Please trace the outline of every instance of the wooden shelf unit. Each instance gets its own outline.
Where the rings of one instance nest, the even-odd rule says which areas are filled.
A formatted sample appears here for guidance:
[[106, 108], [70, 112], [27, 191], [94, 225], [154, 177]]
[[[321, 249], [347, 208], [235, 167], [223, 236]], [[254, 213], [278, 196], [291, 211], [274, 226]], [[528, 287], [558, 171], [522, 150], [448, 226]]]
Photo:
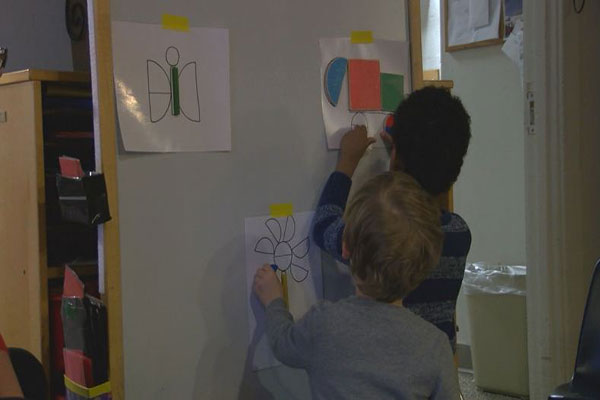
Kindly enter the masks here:
[[[51, 359], [49, 309], [49, 286], [60, 289], [64, 271], [64, 264], [76, 260], [88, 260], [74, 262], [74, 270], [85, 280], [98, 277], [97, 228], [67, 223], [61, 220], [54, 177], [58, 171], [58, 156], [63, 154], [80, 158], [84, 169], [91, 170], [95, 169], [92, 93], [89, 73], [28, 70], [4, 74], [0, 79], [0, 321], [0, 330], [9, 346], [25, 348], [42, 361], [49, 380]], [[120, 303], [120, 288], [113, 288], [113, 293]], [[114, 343], [114, 348], [121, 349], [122, 343]], [[109, 336], [109, 348], [113, 346], [112, 340]], [[120, 327], [120, 321], [111, 328]], [[122, 381], [120, 376], [114, 380]], [[104, 295], [104, 301], [110, 300]]]

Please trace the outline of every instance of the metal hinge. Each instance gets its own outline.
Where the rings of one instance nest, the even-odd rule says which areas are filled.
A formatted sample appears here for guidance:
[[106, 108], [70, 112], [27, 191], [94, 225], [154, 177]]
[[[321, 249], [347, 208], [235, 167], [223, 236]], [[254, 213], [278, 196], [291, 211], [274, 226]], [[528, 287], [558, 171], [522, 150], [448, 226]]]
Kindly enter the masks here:
[[527, 97], [528, 120], [527, 125], [527, 131], [529, 135], [535, 135], [535, 103], [533, 90], [529, 87], [526, 95]]

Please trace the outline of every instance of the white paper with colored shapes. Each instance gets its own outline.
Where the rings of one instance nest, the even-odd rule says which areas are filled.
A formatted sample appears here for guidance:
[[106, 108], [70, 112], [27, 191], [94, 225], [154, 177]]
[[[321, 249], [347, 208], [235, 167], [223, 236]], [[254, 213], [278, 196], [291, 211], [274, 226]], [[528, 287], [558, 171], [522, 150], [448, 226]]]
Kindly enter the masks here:
[[[350, 111], [350, 94], [347, 64], [352, 60], [379, 60], [381, 88], [385, 88], [385, 77], [399, 75], [403, 77], [403, 98], [411, 92], [410, 56], [408, 43], [402, 41], [376, 40], [371, 43], [357, 44], [352, 44], [349, 38], [329, 38], [319, 40], [321, 59], [321, 73], [320, 78], [322, 110], [328, 149], [339, 149], [342, 136], [355, 125], [366, 125], [369, 136], [377, 138], [376, 146], [383, 147], [378, 133], [384, 130], [384, 124], [386, 117], [394, 112], [383, 108], [360, 111]], [[382, 90], [381, 104], [386, 104]]]

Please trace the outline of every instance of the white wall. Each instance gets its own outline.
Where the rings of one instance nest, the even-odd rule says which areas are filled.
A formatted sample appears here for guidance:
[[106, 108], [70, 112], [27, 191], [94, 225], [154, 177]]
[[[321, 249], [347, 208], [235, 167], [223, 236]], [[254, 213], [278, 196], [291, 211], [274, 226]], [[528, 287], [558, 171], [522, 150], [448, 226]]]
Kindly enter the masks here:
[[461, 98], [472, 119], [472, 138], [462, 171], [454, 190], [455, 209], [467, 220], [474, 238], [468, 260], [473, 261], [485, 260], [493, 262], [521, 264], [525, 262], [524, 183], [524, 148], [522, 102], [522, 94], [518, 69], [501, 51], [500, 45], [449, 53], [444, 52], [442, 56], [443, 78], [454, 80], [453, 93]]
[[[231, 0], [206, 2], [184, 0], [170, 1], [167, 9], [163, 0], [112, 0], [110, 17], [114, 20], [159, 23], [163, 12], [190, 17], [190, 26], [229, 28], [232, 141], [232, 152], [147, 154], [119, 151], [118, 164], [125, 382], [126, 399], [309, 399], [310, 393], [304, 371], [281, 366], [253, 373], [251, 365], [253, 344], [249, 337], [245, 266], [244, 217], [266, 215], [271, 203], [292, 202], [295, 211], [314, 210], [322, 187], [335, 165], [337, 152], [327, 150], [320, 102], [319, 37], [346, 37], [355, 29], [373, 29], [376, 37], [402, 40], [406, 38], [406, 2], [395, 0], [276, 1], [268, 0], [253, 1], [251, 7], [239, 7], [240, 2]], [[374, 174], [386, 168], [388, 159], [385, 149], [373, 149], [361, 164], [364, 171]], [[335, 265], [323, 262], [325, 295], [332, 289], [327, 279]]]
[[0, 5], [0, 47], [5, 47], [9, 49], [8, 62], [5, 72], [31, 68], [35, 69], [72, 70], [71, 47], [71, 42], [65, 27], [65, 0], [1, 0]]
[[[454, 188], [454, 208], [467, 222], [471, 229], [473, 240], [468, 262], [483, 261], [524, 265], [526, 261], [525, 242], [524, 153], [522, 101], [520, 78], [517, 67], [502, 53], [500, 46], [490, 46], [449, 53], [442, 51], [442, 79], [454, 80], [453, 93], [461, 98], [472, 119], [472, 139], [460, 177]], [[459, 328], [458, 343], [470, 344], [469, 329], [464, 298], [461, 293], [457, 311]]]

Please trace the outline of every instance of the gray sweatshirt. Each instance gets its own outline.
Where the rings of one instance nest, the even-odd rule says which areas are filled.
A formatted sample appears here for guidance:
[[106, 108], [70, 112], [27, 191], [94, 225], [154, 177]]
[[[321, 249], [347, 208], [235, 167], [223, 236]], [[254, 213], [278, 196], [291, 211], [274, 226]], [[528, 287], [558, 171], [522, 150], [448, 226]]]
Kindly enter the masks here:
[[275, 356], [283, 363], [293, 367], [306, 369], [309, 377], [313, 398], [327, 400], [344, 399], [379, 400], [448, 399], [455, 400], [459, 398], [457, 374], [447, 336], [433, 325], [417, 316], [405, 308], [372, 300], [367, 298], [353, 296], [335, 303], [323, 302], [311, 308], [298, 322], [294, 323], [292, 315], [288, 312], [282, 299], [273, 300], [266, 308], [266, 332]]

